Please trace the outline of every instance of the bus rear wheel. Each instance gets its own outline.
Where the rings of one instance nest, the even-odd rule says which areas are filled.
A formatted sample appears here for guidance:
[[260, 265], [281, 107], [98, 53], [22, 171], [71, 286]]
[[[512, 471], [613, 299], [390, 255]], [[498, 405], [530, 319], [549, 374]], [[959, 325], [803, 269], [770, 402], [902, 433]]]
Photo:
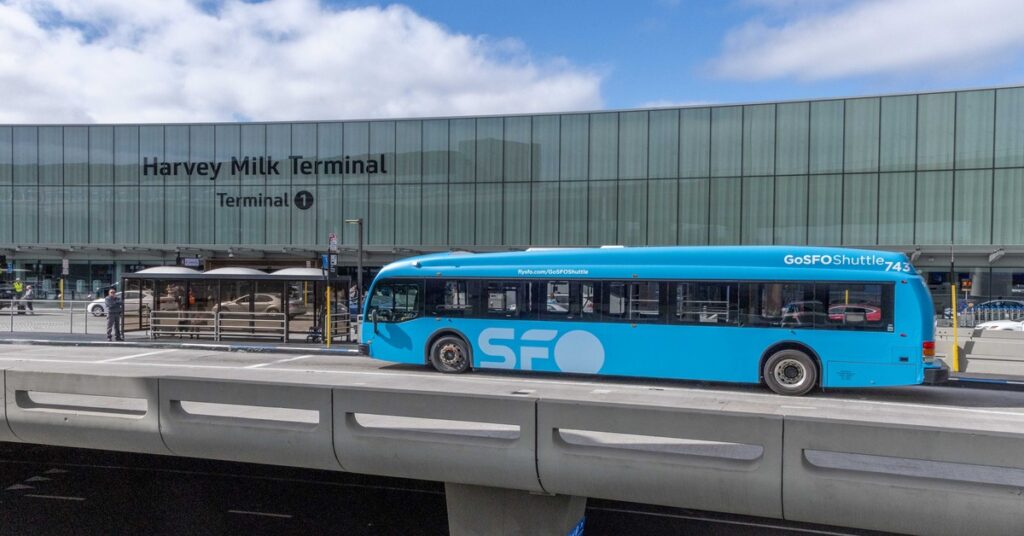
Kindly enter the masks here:
[[782, 395], [795, 396], [800, 396], [809, 392], [817, 385], [818, 377], [818, 369], [813, 359], [804, 352], [794, 349], [785, 349], [774, 353], [766, 360], [762, 373], [766, 385], [774, 392]]
[[459, 337], [451, 335], [447, 335], [441, 337], [435, 341], [431, 348], [430, 355], [430, 362], [436, 370], [446, 373], [461, 373], [467, 371], [470, 366], [470, 356], [466, 342]]

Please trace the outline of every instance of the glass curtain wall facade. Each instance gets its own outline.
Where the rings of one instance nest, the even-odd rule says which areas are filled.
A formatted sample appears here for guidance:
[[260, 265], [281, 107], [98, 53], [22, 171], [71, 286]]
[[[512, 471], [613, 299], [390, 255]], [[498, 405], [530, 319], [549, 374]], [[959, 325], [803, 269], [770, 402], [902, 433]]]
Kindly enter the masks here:
[[[1001, 89], [772, 104], [522, 116], [383, 121], [253, 124], [46, 126], [0, 126], [0, 244], [109, 245], [319, 245], [332, 230], [348, 245], [355, 245], [355, 227], [342, 225], [343, 219], [364, 218], [369, 248], [407, 247], [414, 250], [567, 245], [754, 244], [813, 244], [875, 246], [1024, 244], [1024, 88]], [[341, 172], [320, 167], [314, 173], [297, 173], [293, 164], [317, 160], [378, 159], [384, 172]], [[225, 206], [225, 197], [284, 196], [290, 202], [302, 191], [314, 197], [311, 208]], [[167, 175], [144, 174], [143, 161], [222, 164], [222, 172], [214, 179], [179, 166]], [[278, 161], [277, 174], [253, 168], [232, 174], [226, 170], [243, 157]]]

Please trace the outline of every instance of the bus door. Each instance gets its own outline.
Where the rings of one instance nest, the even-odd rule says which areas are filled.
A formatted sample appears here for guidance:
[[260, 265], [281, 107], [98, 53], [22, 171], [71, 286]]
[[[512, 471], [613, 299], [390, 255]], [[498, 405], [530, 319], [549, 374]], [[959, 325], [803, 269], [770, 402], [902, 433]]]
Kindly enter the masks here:
[[[413, 340], [407, 327], [408, 322], [422, 315], [423, 303], [423, 283], [418, 281], [382, 280], [375, 285], [369, 302], [364, 329], [372, 329], [372, 338], [380, 344], [402, 350], [413, 351]], [[364, 333], [363, 340], [369, 340], [369, 333]]]

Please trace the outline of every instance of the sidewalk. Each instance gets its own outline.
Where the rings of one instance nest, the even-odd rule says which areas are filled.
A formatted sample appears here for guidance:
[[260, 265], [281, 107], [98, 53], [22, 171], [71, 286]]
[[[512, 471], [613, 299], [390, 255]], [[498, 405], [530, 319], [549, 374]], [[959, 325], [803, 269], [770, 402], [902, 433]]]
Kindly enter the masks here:
[[332, 343], [331, 349], [322, 344], [294, 343], [283, 344], [279, 342], [251, 341], [214, 342], [210, 341], [167, 338], [154, 340], [141, 333], [127, 333], [123, 342], [108, 342], [104, 335], [55, 333], [5, 333], [0, 336], [0, 344], [23, 344], [65, 346], [87, 346], [91, 347], [110, 346], [156, 348], [169, 348], [202, 349], [220, 351], [289, 353], [328, 355], [360, 355], [358, 345], [351, 343]]

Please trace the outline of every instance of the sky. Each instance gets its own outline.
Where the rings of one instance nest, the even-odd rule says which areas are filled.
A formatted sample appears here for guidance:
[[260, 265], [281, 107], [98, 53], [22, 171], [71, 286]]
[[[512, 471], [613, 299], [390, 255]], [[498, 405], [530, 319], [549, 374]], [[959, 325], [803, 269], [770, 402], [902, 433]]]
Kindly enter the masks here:
[[86, 123], [305, 120], [523, 113], [789, 100], [1024, 84], [1024, 2], [1018, 0], [656, 0], [567, 2], [527, 0], [408, 0], [402, 4], [325, 0], [0, 0], [0, 123]]

